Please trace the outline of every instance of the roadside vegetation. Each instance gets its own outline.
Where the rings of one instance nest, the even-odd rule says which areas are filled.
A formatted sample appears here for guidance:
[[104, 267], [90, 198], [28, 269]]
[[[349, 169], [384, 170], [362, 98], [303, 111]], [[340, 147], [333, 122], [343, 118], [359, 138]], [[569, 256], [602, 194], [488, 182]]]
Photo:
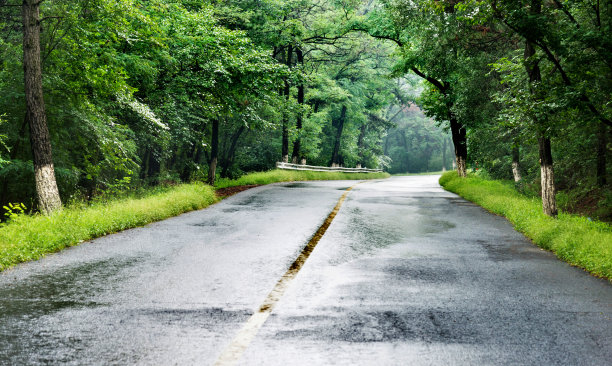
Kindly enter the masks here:
[[263, 185], [278, 182], [300, 181], [317, 180], [354, 180], [377, 179], [387, 178], [391, 175], [383, 172], [379, 173], [353, 173], [331, 172], [301, 171], [279, 170], [264, 172], [258, 172], [247, 174], [237, 179], [219, 179], [215, 186], [217, 188], [222, 188], [246, 185]]
[[506, 217], [518, 231], [524, 234], [540, 247], [553, 252], [561, 259], [571, 264], [582, 268], [599, 277], [605, 278], [612, 281], [612, 227], [606, 223], [593, 220], [561, 211], [556, 219], [547, 215], [541, 209], [542, 204], [540, 197], [529, 197], [517, 192], [512, 182], [507, 182], [484, 179], [473, 174], [469, 174], [467, 178], [461, 178], [454, 172], [447, 172], [440, 179], [440, 183], [445, 189], [458, 194], [464, 198], [477, 204], [491, 212]]
[[[213, 187], [202, 183], [191, 183], [164, 187], [159, 186], [130, 193], [115, 192], [113, 196], [102, 196], [90, 202], [73, 202], [62, 210], [46, 216], [39, 214], [29, 215], [24, 213], [22, 206], [7, 206], [9, 221], [0, 227], [0, 272], [18, 263], [39, 259], [46, 254], [56, 252], [85, 241], [127, 229], [141, 226], [187, 212], [204, 208], [220, 200]], [[364, 179], [386, 178], [390, 175], [386, 173], [351, 173], [288, 171], [275, 170], [267, 172], [252, 173], [235, 180], [221, 179], [215, 189], [246, 185], [261, 185], [284, 181]]]
[[62, 210], [47, 216], [39, 214], [31, 215], [16, 215], [0, 229], [0, 271], [22, 262], [39, 259], [45, 254], [55, 252], [91, 239], [168, 218], [182, 213], [207, 207], [218, 200], [213, 188], [201, 183], [192, 183], [167, 188], [139, 197], [102, 200], [86, 205], [81, 203], [70, 205]]

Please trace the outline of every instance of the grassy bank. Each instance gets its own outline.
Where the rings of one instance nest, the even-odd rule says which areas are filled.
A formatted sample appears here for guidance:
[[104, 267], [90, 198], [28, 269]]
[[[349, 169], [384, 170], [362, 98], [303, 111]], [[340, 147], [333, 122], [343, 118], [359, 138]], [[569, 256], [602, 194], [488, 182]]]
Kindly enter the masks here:
[[141, 226], [186, 212], [206, 207], [218, 200], [212, 188], [203, 184], [194, 183], [177, 186], [160, 193], [155, 193], [143, 198], [127, 198], [104, 202], [98, 202], [85, 207], [68, 207], [59, 212], [49, 216], [35, 215], [23, 215], [14, 219], [0, 229], [0, 271], [18, 263], [37, 259], [48, 253], [54, 252], [87, 240], [130, 228]]
[[457, 177], [456, 172], [447, 172], [440, 179], [440, 183], [444, 188], [461, 196], [496, 214], [506, 217], [518, 231], [524, 234], [540, 247], [552, 251], [560, 258], [573, 265], [583, 268], [595, 275], [612, 281], [612, 228], [605, 223], [591, 221], [587, 218], [568, 214], [561, 212], [556, 220], [542, 213], [541, 200], [534, 198], [527, 198], [516, 191], [513, 186], [499, 181], [486, 180], [473, 176], [463, 179]]
[[353, 173], [331, 172], [299, 171], [283, 170], [271, 170], [273, 171], [263, 172], [251, 173], [234, 180], [224, 179], [219, 179], [215, 185], [216, 188], [224, 188], [233, 186], [248, 185], [263, 185], [278, 182], [303, 181], [312, 180], [355, 180], [376, 179], [387, 178], [391, 175], [387, 173]]
[[[140, 197], [109, 199], [88, 205], [74, 205], [50, 216], [32, 215], [20, 215], [0, 228], [0, 271], [22, 262], [38, 259], [48, 253], [56, 252], [84, 241], [175, 216], [185, 212], [204, 208], [219, 200], [212, 187], [199, 183], [179, 185], [147, 194], [141, 192]], [[256, 184], [260, 185], [285, 181], [310, 180], [364, 179], [385, 178], [388, 174], [362, 174], [315, 172], [276, 171], [249, 174], [235, 180], [220, 180], [217, 188]]]
[[392, 174], [392, 176], [419, 176], [436, 175], [440, 175], [444, 174], [444, 171], [437, 171], [435, 172], [430, 172], [412, 173], [402, 173]]

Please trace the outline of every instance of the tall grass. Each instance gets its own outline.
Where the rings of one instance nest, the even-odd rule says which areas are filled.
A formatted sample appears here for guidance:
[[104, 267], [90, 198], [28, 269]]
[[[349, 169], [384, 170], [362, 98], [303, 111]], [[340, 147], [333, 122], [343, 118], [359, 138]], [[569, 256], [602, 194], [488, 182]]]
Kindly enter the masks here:
[[612, 228], [608, 224], [591, 220], [587, 218], [561, 212], [556, 219], [543, 214], [541, 200], [537, 198], [529, 198], [520, 194], [511, 186], [499, 181], [487, 180], [473, 176], [462, 179], [457, 176], [456, 172], [447, 172], [440, 179], [440, 183], [445, 189], [458, 194], [464, 198], [475, 203], [496, 214], [506, 217], [518, 231], [524, 234], [537, 245], [553, 252], [560, 258], [573, 265], [583, 268], [595, 275], [612, 281]]
[[262, 185], [279, 182], [318, 180], [358, 180], [388, 178], [390, 175], [387, 173], [353, 173], [331, 172], [302, 171], [286, 170], [277, 170], [272, 171], [251, 173], [234, 180], [226, 179], [219, 179], [215, 185], [216, 188], [223, 188], [242, 185]]
[[173, 187], [163, 192], [158, 192], [143, 198], [126, 198], [104, 202], [97, 202], [87, 207], [68, 207], [50, 216], [34, 215], [21, 215], [0, 228], [0, 271], [18, 263], [37, 259], [48, 253], [55, 252], [87, 240], [130, 228], [141, 226], [186, 212], [206, 207], [219, 200], [210, 186], [199, 183], [194, 183]]

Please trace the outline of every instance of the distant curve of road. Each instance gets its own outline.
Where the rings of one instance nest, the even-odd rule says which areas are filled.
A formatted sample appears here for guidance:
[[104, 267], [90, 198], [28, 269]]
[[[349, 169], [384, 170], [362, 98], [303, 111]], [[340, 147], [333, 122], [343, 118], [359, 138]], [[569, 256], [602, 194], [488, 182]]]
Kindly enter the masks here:
[[[566, 365], [612, 365], [612, 285], [560, 261], [530, 243], [506, 221], [440, 188], [436, 176], [415, 176], [363, 182], [351, 190], [305, 263], [285, 287], [271, 310], [234, 360], [238, 365], [504, 365], [511, 364]], [[229, 198], [209, 208], [88, 242], [60, 253], [0, 273], [0, 365], [213, 365], [238, 337], [309, 242], [354, 181], [327, 181], [323, 182], [283, 183], [255, 188]]]

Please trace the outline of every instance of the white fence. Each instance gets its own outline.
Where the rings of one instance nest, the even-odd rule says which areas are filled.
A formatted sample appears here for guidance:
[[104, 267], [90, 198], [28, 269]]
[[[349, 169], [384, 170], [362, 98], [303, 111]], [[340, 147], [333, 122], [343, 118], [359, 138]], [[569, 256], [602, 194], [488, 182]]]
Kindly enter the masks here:
[[296, 164], [277, 162], [276, 165], [278, 169], [294, 170], [311, 171], [332, 171], [336, 172], [357, 173], [377, 173], [383, 171], [380, 169], [355, 168], [335, 167], [330, 167], [316, 166]]

